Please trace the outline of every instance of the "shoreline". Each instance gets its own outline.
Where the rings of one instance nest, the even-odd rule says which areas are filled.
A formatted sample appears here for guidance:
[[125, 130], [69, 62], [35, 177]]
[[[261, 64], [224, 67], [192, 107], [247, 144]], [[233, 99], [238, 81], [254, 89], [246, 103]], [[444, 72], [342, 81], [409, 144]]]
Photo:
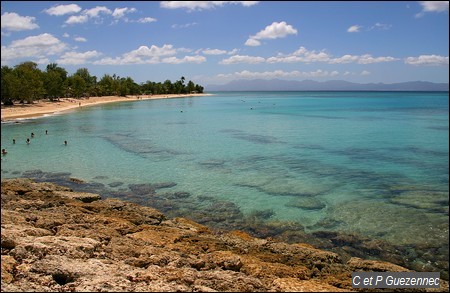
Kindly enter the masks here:
[[12, 106], [7, 106], [1, 105], [1, 122], [8, 122], [20, 119], [35, 118], [42, 117], [48, 114], [54, 114], [78, 108], [110, 103], [146, 100], [176, 98], [181, 98], [203, 96], [209, 96], [213, 94], [202, 93], [204, 94], [176, 94], [154, 95], [130, 95], [125, 97], [119, 96], [111, 96], [93, 97], [77, 99], [73, 98], [62, 98], [53, 102], [46, 99], [36, 101], [32, 104], [15, 104]]
[[[111, 291], [174, 292], [331, 292], [354, 292], [362, 290], [352, 287], [352, 272], [416, 272], [389, 262], [353, 257], [345, 260], [337, 254], [302, 242], [288, 243], [270, 238], [258, 238], [240, 230], [217, 230], [182, 217], [171, 217], [152, 206], [146, 206], [113, 198], [104, 198], [96, 193], [75, 191], [68, 187], [48, 182], [40, 182], [27, 178], [1, 180], [2, 202], [2, 291], [26, 292], [31, 291], [54, 292], [68, 291], [85, 292]], [[448, 291], [448, 282], [440, 277], [440, 289], [423, 289], [423, 292]], [[406, 289], [390, 288], [395, 291], [403, 291]]]

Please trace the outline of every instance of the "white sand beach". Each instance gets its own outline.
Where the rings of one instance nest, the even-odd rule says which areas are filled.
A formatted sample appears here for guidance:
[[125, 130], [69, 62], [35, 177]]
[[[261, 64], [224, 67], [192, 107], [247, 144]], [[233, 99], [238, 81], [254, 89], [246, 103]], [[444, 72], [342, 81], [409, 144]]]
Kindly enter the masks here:
[[128, 96], [124, 97], [120, 96], [112, 96], [92, 97], [79, 99], [69, 98], [63, 98], [58, 101], [41, 100], [36, 101], [32, 104], [21, 104], [17, 103], [12, 106], [1, 106], [1, 120], [6, 121], [18, 119], [39, 117], [48, 114], [65, 111], [73, 109], [107, 103], [130, 101], [134, 101], [154, 99], [177, 98], [211, 95], [209, 94], [167, 94], [165, 95], [150, 95]]

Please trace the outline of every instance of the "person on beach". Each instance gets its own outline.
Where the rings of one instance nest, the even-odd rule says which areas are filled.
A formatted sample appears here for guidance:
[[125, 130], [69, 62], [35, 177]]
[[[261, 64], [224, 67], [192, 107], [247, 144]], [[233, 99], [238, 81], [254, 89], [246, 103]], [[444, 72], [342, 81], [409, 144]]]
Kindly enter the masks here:
[[14, 140], [13, 138], [13, 144], [17, 143], [16, 142], [15, 138]]
[[48, 134], [48, 130], [45, 130], [45, 134], [47, 135]]
[[65, 140], [64, 143], [64, 145], [67, 145], [67, 140]]

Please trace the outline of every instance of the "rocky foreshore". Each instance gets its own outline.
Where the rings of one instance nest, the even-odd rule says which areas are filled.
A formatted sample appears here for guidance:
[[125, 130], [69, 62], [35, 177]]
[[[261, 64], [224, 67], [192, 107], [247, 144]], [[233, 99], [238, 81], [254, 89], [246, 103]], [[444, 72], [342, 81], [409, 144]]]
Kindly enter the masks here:
[[[351, 286], [351, 273], [355, 271], [399, 272], [409, 270], [387, 262], [365, 260], [354, 257], [345, 262], [335, 253], [317, 249], [307, 244], [289, 244], [269, 239], [258, 239], [240, 231], [225, 232], [217, 231], [183, 218], [168, 218], [156, 209], [114, 199], [101, 199], [99, 195], [85, 192], [75, 192], [68, 188], [45, 182], [38, 183], [30, 179], [3, 179], [1, 183], [1, 291], [64, 291], [149, 291], [162, 292], [185, 291], [201, 292], [230, 291], [238, 292], [251, 291], [277, 292], [286, 291], [333, 291], [358, 291]], [[417, 292], [448, 291], [448, 283], [441, 279], [441, 288], [437, 290], [417, 288]]]

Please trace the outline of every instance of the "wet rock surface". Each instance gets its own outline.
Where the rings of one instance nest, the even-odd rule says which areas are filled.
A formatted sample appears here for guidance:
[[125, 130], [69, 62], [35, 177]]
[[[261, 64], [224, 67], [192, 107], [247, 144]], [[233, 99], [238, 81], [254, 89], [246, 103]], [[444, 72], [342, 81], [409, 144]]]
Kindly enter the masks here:
[[[391, 263], [352, 257], [345, 259], [336, 253], [315, 248], [309, 244], [295, 243], [289, 244], [271, 239], [254, 238], [245, 232], [237, 230], [228, 232], [213, 229], [198, 223], [179, 217], [170, 218], [154, 208], [111, 198], [103, 199], [87, 191], [75, 192], [70, 188], [46, 182], [37, 182], [31, 179], [3, 179], [1, 185], [1, 291], [157, 291], [161, 292], [188, 291], [198, 292], [231, 291], [237, 292], [326, 291], [336, 292], [358, 290], [351, 287], [351, 273], [355, 271], [408, 271], [408, 269]], [[171, 182], [160, 185], [133, 186], [138, 193], [155, 196], [154, 190], [174, 186]], [[204, 216], [220, 208], [238, 212], [224, 204], [210, 203]], [[184, 198], [190, 197], [187, 193], [167, 192], [160, 196], [166, 200], [171, 197]], [[261, 211], [253, 217], [270, 217], [270, 211]], [[441, 280], [441, 291], [448, 291], [448, 282]], [[334, 242], [340, 242], [336, 235]], [[259, 223], [255, 220], [255, 230]]]

